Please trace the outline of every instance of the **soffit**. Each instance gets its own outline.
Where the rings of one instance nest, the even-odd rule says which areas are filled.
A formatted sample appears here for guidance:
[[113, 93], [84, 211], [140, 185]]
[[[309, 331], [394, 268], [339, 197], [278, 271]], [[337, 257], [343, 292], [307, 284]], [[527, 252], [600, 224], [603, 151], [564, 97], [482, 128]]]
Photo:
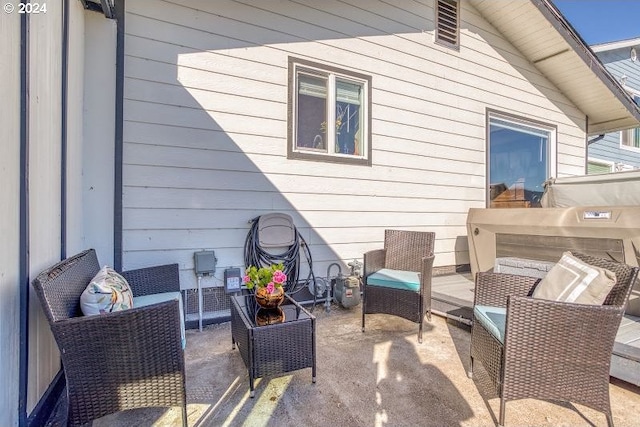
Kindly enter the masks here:
[[469, 0], [479, 13], [507, 39], [557, 87], [588, 117], [588, 126], [587, 133], [591, 135], [622, 129], [640, 126], [640, 111], [619, 83], [615, 81], [600, 62], [552, 4], [545, 0]]

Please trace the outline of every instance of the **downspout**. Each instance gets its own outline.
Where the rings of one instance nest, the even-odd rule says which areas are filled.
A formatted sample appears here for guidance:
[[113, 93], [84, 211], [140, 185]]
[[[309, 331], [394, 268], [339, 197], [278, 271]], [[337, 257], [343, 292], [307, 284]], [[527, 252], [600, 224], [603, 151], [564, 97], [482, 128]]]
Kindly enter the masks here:
[[123, 207], [122, 199], [123, 193], [122, 187], [123, 179], [123, 104], [124, 82], [124, 57], [125, 27], [125, 0], [116, 0], [114, 4], [117, 33], [116, 39], [117, 43], [116, 48], [116, 87], [115, 110], [115, 142], [114, 165], [114, 249], [114, 268], [118, 271], [122, 271], [122, 253], [123, 215], [122, 211]]
[[29, 207], [28, 203], [29, 189], [29, 84], [29, 19], [28, 14], [21, 14], [20, 30], [21, 34], [20, 60], [20, 165], [19, 212], [20, 216], [19, 225], [19, 285], [20, 300], [19, 377], [18, 420], [20, 426], [25, 426], [27, 422], [26, 406], [28, 377], [28, 336], [29, 320], [28, 316], [29, 308]]

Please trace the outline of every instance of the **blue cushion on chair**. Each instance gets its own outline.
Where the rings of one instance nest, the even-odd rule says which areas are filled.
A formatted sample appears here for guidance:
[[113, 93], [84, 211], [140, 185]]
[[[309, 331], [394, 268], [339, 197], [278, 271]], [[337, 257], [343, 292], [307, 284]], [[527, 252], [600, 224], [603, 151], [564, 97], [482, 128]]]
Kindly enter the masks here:
[[480, 305], [475, 305], [473, 311], [475, 320], [479, 322], [483, 327], [502, 343], [504, 344], [504, 340], [506, 320], [506, 308]]
[[395, 270], [389, 269], [382, 269], [368, 276], [367, 281], [367, 285], [378, 286], [418, 292], [420, 291], [420, 280], [419, 273], [410, 271]]
[[186, 345], [185, 322], [183, 305], [181, 293], [176, 291], [177, 292], [169, 292], [139, 296], [133, 298], [133, 303], [135, 308], [173, 300], [179, 300], [179, 305], [181, 333], [182, 348], [185, 349]]

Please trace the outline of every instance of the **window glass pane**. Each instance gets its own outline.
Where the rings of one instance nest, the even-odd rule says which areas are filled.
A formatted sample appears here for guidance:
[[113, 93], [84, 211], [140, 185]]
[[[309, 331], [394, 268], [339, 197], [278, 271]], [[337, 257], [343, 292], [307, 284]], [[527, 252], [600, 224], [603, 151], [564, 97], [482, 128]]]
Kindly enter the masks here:
[[640, 128], [636, 128], [634, 129], [630, 129], [621, 131], [621, 144], [625, 146], [640, 148]]
[[303, 149], [327, 151], [325, 130], [327, 117], [327, 79], [321, 77], [311, 76], [304, 74], [298, 74], [297, 95], [296, 146], [299, 149]]
[[539, 207], [543, 189], [543, 184], [548, 175], [550, 132], [544, 129], [536, 128], [520, 123], [508, 121], [503, 119], [490, 118], [489, 147], [489, 193], [490, 207]]
[[364, 88], [362, 84], [344, 81], [336, 79], [336, 143], [335, 149], [337, 153], [359, 156], [363, 154], [361, 131], [361, 125], [363, 121], [363, 92]]
[[589, 175], [594, 174], [610, 173], [611, 171], [611, 166], [607, 164], [598, 163], [589, 161], [591, 162], [588, 162], [588, 172], [587, 172]]

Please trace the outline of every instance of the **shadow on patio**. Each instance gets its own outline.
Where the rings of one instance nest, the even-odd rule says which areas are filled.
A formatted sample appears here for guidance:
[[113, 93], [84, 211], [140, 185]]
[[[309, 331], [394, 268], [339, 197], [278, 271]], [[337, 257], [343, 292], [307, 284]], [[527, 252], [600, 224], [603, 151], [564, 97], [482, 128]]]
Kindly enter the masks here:
[[[313, 313], [317, 316], [317, 383], [311, 383], [311, 369], [305, 369], [277, 377], [264, 378], [257, 381], [255, 398], [249, 398], [248, 373], [237, 350], [232, 350], [230, 323], [208, 326], [202, 333], [195, 330], [188, 331], [186, 353], [189, 426], [216, 426], [486, 426], [495, 425], [499, 401], [489, 390], [486, 374], [478, 368], [474, 380], [466, 378], [470, 335], [468, 328], [435, 316], [426, 326], [423, 344], [418, 344], [415, 335], [415, 324], [392, 316], [368, 315], [367, 332], [363, 334], [360, 329], [360, 308], [347, 310], [335, 305], [328, 314], [318, 305]], [[605, 415], [585, 407], [533, 400], [511, 402], [507, 409], [506, 422], [509, 426], [605, 425]], [[94, 421], [94, 427], [143, 426], [172, 426], [180, 424], [180, 408], [162, 409], [153, 408], [122, 412]], [[610, 387], [614, 421], [618, 427], [637, 425], [637, 415], [640, 411], [640, 389], [617, 380], [612, 380]]]

